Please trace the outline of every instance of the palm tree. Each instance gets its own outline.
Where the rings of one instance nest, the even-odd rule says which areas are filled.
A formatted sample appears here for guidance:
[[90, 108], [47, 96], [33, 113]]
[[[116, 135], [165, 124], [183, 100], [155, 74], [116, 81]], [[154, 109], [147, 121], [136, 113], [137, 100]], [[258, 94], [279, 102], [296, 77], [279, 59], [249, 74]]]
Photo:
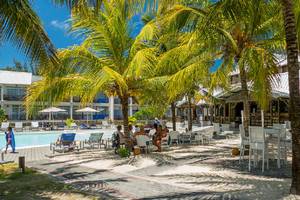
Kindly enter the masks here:
[[283, 8], [283, 12], [285, 25], [287, 55], [288, 65], [289, 87], [290, 98], [289, 103], [289, 117], [291, 121], [292, 143], [292, 178], [291, 193], [300, 195], [300, 106], [299, 73], [299, 62], [298, 57], [299, 53], [298, 50], [295, 14], [294, 15], [293, 8], [293, 0], [281, 0]]
[[32, 62], [38, 63], [40, 65], [44, 64], [49, 61], [56, 63], [57, 61], [56, 54], [55, 56], [56, 51], [50, 40], [44, 30], [38, 17], [31, 7], [29, 0], [16, 1], [12, 0], [0, 0], [0, 43], [3, 41], [11, 41], [17, 48], [21, 50], [30, 58]]
[[[228, 73], [237, 67], [240, 72], [241, 92], [244, 105], [244, 120], [246, 127], [249, 125], [249, 92], [248, 83], [252, 81], [253, 96], [260, 104], [263, 108], [267, 107], [270, 98], [271, 88], [271, 82], [276, 81], [276, 76], [274, 79], [274, 75], [277, 71], [275, 52], [276, 53], [284, 50], [284, 40], [282, 36], [283, 29], [280, 25], [281, 18], [280, 9], [274, 2], [270, 1], [267, 4], [260, 0], [244, 1], [222, 0], [224, 1], [217, 1], [208, 6], [204, 7], [195, 3], [187, 6], [181, 5], [177, 5], [168, 10], [162, 19], [164, 27], [168, 26], [181, 32], [191, 31], [189, 45], [195, 46], [199, 45], [212, 53], [215, 59], [222, 59], [222, 64], [212, 78], [219, 81], [228, 81]], [[193, 71], [186, 70], [186, 73], [182, 73], [180, 80], [192, 80], [189, 78], [193, 75]]]
[[60, 66], [48, 66], [48, 72], [43, 74], [43, 79], [32, 85], [29, 89], [29, 94], [26, 99], [27, 107], [28, 110], [33, 110], [33, 106], [32, 102], [37, 102], [41, 100], [48, 102], [58, 102], [66, 98], [73, 96], [80, 96], [83, 104], [93, 101], [94, 97], [101, 91], [109, 95], [117, 96], [121, 100], [123, 118], [124, 132], [128, 134], [128, 101], [129, 97], [138, 95], [145, 79], [149, 77], [153, 76], [153, 69], [155, 65], [155, 56], [154, 49], [149, 47], [144, 41], [142, 34], [135, 39], [132, 38], [132, 18], [134, 15], [134, 11], [129, 4], [121, 0], [104, 0], [101, 12], [95, 14], [94, 10], [89, 8], [84, 9], [85, 15], [78, 14], [73, 14], [72, 19], [72, 31], [86, 38], [81, 45], [68, 48], [60, 51], [58, 55], [61, 60]]

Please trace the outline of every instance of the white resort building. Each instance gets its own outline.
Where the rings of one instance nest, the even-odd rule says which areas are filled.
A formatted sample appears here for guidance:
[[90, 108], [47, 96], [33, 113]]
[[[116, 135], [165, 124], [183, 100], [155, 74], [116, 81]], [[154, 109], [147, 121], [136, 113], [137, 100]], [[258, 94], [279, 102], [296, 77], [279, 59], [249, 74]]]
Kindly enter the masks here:
[[[26, 113], [24, 105], [24, 98], [26, 95], [26, 88], [34, 82], [39, 80], [40, 76], [33, 75], [32, 73], [0, 70], [0, 75], [1, 101], [1, 108], [3, 108], [6, 114], [9, 121], [32, 120], [39, 120], [48, 119], [47, 115], [39, 114], [33, 115], [30, 119]], [[92, 115], [93, 120], [99, 120], [103, 119], [108, 118], [112, 120], [117, 120], [122, 119], [122, 115], [120, 101], [117, 97], [108, 97], [101, 93], [94, 99], [94, 102], [90, 106], [97, 110], [100, 110], [101, 112]], [[57, 106], [67, 111], [68, 112], [56, 114], [54, 118], [58, 120], [62, 119], [71, 118], [77, 120], [85, 120], [87, 116], [85, 114], [74, 112], [80, 108], [80, 98], [76, 97], [72, 97], [68, 102], [62, 102]], [[138, 110], [138, 106], [133, 101], [133, 99], [129, 99], [129, 115], [131, 115]]]

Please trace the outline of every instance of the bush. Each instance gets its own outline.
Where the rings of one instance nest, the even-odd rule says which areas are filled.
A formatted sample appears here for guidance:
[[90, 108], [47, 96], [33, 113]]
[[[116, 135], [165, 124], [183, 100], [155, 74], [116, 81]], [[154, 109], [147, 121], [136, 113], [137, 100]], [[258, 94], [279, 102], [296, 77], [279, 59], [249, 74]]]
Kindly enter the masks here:
[[67, 127], [69, 127], [70, 128], [72, 124], [73, 122], [74, 124], [74, 120], [70, 118], [68, 118], [65, 123], [66, 123]]
[[137, 120], [134, 116], [132, 116], [128, 118], [129, 123], [133, 125], [135, 125], [135, 124]]
[[121, 156], [119, 157], [125, 158], [130, 156], [130, 151], [126, 148], [122, 147], [118, 149], [118, 154]]
[[0, 109], [0, 123], [6, 120], [6, 115], [5, 111], [1, 108]]

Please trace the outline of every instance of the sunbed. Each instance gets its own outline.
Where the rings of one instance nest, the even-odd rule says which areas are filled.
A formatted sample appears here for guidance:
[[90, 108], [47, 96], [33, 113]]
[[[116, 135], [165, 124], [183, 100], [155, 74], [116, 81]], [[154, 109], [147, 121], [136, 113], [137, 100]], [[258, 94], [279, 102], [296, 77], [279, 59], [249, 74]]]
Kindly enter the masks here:
[[91, 148], [95, 148], [95, 146], [98, 146], [99, 150], [101, 147], [101, 141], [104, 133], [91, 133], [91, 134], [88, 140], [86, 142], [85, 140], [84, 146], [86, 146], [86, 145], [90, 147]]
[[58, 152], [63, 152], [63, 153], [67, 151], [74, 150], [76, 148], [75, 141], [74, 142], [76, 133], [65, 133], [61, 134], [57, 141], [55, 143], [51, 143], [50, 146], [50, 150], [54, 151], [53, 152], [53, 153]]
[[1, 130], [6, 131], [9, 126], [9, 122], [2, 122], [1, 126]]
[[31, 124], [31, 130], [40, 130], [39, 126], [39, 122], [35, 121], [32, 121]]
[[23, 131], [23, 123], [21, 122], [15, 122], [15, 128], [13, 128], [17, 131]]

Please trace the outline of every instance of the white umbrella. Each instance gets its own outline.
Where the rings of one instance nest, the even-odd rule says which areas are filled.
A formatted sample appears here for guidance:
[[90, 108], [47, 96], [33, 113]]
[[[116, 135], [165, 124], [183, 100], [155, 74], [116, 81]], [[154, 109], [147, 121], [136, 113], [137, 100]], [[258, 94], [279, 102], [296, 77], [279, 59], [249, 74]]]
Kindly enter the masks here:
[[51, 120], [51, 117], [52, 113], [66, 112], [66, 110], [60, 108], [54, 107], [51, 107], [44, 109], [38, 112], [43, 113], [49, 113], [49, 120]]
[[99, 112], [105, 109], [96, 110], [92, 108], [88, 107], [86, 107], [75, 111], [76, 112], [87, 113], [87, 125], [88, 123], [88, 114], [90, 113], [94, 113]]

